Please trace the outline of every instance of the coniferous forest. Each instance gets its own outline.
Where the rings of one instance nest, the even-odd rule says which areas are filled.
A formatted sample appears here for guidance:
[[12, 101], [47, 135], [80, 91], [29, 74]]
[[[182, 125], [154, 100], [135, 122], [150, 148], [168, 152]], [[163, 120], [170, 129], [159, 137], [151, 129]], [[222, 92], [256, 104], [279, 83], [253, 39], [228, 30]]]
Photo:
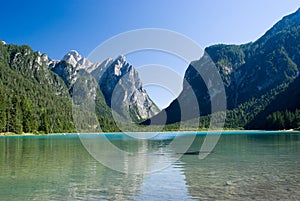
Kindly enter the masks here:
[[1, 99], [0, 112], [0, 132], [27, 133], [36, 133], [40, 132], [44, 133], [61, 132], [70, 132], [74, 131], [74, 127], [72, 123], [71, 106], [71, 102], [68, 96], [68, 91], [64, 88], [64, 84], [58, 76], [51, 72], [45, 64], [41, 63], [37, 60], [41, 55], [37, 52], [33, 52], [30, 47], [26, 46], [6, 45], [2, 44], [0, 47], [0, 95]]

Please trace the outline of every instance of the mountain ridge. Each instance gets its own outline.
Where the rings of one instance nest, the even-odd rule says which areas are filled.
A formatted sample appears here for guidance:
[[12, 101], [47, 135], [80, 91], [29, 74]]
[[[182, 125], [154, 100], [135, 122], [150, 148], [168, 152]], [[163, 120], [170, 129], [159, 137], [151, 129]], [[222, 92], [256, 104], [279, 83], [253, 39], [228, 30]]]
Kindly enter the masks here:
[[[278, 90], [280, 85], [288, 85], [299, 76], [300, 64], [300, 8], [296, 12], [284, 17], [278, 22], [260, 38], [256, 41], [241, 45], [232, 45], [218, 44], [205, 48], [205, 52], [204, 56], [197, 61], [192, 62], [187, 69], [184, 78], [183, 89], [180, 95], [165, 109], [157, 115], [142, 123], [147, 125], [151, 124], [163, 124], [165, 115], [167, 114], [167, 123], [171, 124], [189, 119], [181, 119], [179, 113], [183, 110], [190, 114], [190, 119], [198, 117], [192, 114], [210, 115], [210, 99], [207, 87], [198, 72], [202, 68], [206, 61], [205, 56], [209, 56], [217, 68], [223, 81], [225, 87], [227, 100], [227, 107], [228, 111], [235, 111], [232, 113], [245, 113], [242, 109], [237, 109], [241, 105], [253, 104], [253, 99], [262, 100], [267, 96], [272, 99], [275, 93], [268, 93], [272, 90]], [[196, 94], [199, 108], [199, 112], [194, 112], [195, 109], [186, 104], [190, 93]], [[254, 104], [256, 108], [252, 110], [264, 110], [265, 104]], [[230, 119], [234, 122], [239, 120]], [[244, 127], [246, 124], [238, 125]], [[250, 116], [254, 115], [246, 113]]]
[[107, 105], [128, 121], [140, 121], [148, 118], [159, 112], [158, 108], [148, 95], [145, 90], [137, 72], [131, 64], [127, 63], [125, 55], [119, 55], [116, 59], [108, 58], [102, 62], [92, 63], [88, 59], [83, 57], [75, 50], [72, 50], [64, 56], [62, 60], [52, 67], [52, 71], [60, 75], [70, 90], [77, 80], [77, 72], [80, 70], [84, 70], [91, 74], [95, 78], [98, 83]]
[[[76, 130], [72, 117], [72, 95], [75, 91], [74, 87], [79, 78], [83, 75], [92, 75], [101, 87], [93, 91], [97, 117], [101, 126], [104, 131], [119, 131], [113, 119], [112, 109], [119, 113], [127, 122], [140, 121], [149, 117], [159, 111], [157, 107], [149, 97], [144, 89], [137, 73], [134, 68], [125, 61], [125, 57], [122, 56], [124, 66], [131, 66], [126, 70], [120, 65], [118, 66], [112, 63], [117, 62], [120, 57], [114, 60], [109, 58], [102, 62], [94, 63], [83, 57], [76, 51], [72, 50], [65, 55], [61, 60], [53, 60], [49, 58], [47, 54], [42, 54], [39, 52], [35, 52], [28, 46], [20, 46], [8, 44], [0, 42], [0, 63], [1, 67], [0, 72], [0, 95], [5, 100], [2, 104], [2, 111], [0, 111], [0, 132], [11, 131], [16, 133], [29, 132], [72, 132]], [[122, 94], [116, 94], [115, 97], [123, 97], [122, 102], [116, 102], [117, 107], [110, 109], [108, 101], [114, 90], [108, 92], [102, 91], [105, 86], [109, 86], [113, 77], [118, 77], [118, 81], [127, 74], [130, 79], [114, 83], [113, 87], [120, 86], [122, 87], [122, 83], [127, 83], [130, 89], [130, 93], [126, 90], [121, 92]], [[22, 99], [29, 101], [31, 117], [30, 120], [23, 118], [22, 107]], [[28, 129], [23, 129], [22, 121], [35, 122], [35, 125]], [[18, 120], [18, 126], [9, 126], [13, 120], [12, 119]], [[18, 110], [10, 112], [9, 108], [18, 108]], [[19, 114], [10, 118], [11, 112]], [[113, 69], [113, 74], [109, 75], [109, 69]], [[106, 79], [103, 78], [102, 74], [106, 74]], [[82, 90], [92, 90], [83, 87]], [[130, 95], [125, 98], [124, 93]]]

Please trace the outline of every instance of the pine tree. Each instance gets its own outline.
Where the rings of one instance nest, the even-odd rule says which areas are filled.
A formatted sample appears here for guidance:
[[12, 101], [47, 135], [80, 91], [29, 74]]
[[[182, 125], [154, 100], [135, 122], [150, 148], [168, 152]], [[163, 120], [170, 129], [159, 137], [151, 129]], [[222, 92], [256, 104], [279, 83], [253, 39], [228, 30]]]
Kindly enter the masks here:
[[6, 98], [3, 92], [1, 86], [0, 89], [0, 132], [2, 132], [6, 131], [6, 113], [7, 107]]
[[33, 116], [32, 107], [30, 102], [28, 98], [23, 98], [21, 102], [22, 113], [23, 115], [23, 119], [22, 126], [23, 124], [23, 129], [25, 133], [29, 133], [33, 131], [35, 127], [35, 122]]
[[12, 99], [11, 104], [9, 109], [10, 115], [9, 121], [10, 121], [9, 127], [10, 127], [8, 131], [13, 132], [19, 134], [21, 134], [23, 131], [22, 118], [22, 114], [20, 102], [20, 98], [18, 96], [14, 96]]
[[12, 123], [13, 121], [11, 113], [12, 107], [11, 99], [8, 99], [7, 102], [6, 117], [6, 132], [11, 132], [12, 128]]
[[285, 125], [284, 114], [281, 112], [276, 112], [277, 118], [276, 125], [277, 123], [277, 128], [275, 129], [283, 130], [281, 129], [285, 129]]
[[298, 128], [299, 130], [300, 126], [300, 110], [297, 109], [295, 112], [295, 118], [293, 124], [293, 126], [294, 128]]
[[45, 109], [44, 111], [42, 111], [40, 122], [40, 125], [39, 130], [45, 132], [45, 133], [49, 133], [50, 132], [50, 128], [48, 115], [47, 114]]

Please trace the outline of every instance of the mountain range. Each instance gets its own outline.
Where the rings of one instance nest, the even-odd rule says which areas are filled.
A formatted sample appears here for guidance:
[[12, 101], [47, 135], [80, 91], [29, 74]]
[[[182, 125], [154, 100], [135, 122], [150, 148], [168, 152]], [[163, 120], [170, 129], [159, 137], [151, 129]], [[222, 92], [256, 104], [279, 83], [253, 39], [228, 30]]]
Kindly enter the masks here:
[[[75, 126], [72, 118], [72, 98], [74, 93], [78, 93], [78, 83], [80, 78], [85, 73], [90, 74], [99, 86], [94, 89], [94, 98], [98, 119], [105, 131], [114, 131], [118, 130], [113, 119], [112, 109], [118, 115], [118, 119], [129, 123], [142, 121], [158, 113], [159, 109], [150, 98], [143, 87], [142, 83], [137, 72], [133, 66], [126, 62], [126, 58], [122, 55], [115, 59], [109, 58], [102, 62], [94, 63], [83, 57], [77, 51], [72, 50], [68, 53], [60, 60], [51, 60], [46, 54], [42, 54], [38, 52], [33, 52], [29, 46], [23, 46], [9, 45], [4, 42], [0, 42], [0, 61], [1, 69], [0, 74], [1, 78], [0, 87], [1, 95], [3, 96], [2, 107], [0, 122], [2, 125], [1, 132], [8, 131], [19, 133], [24, 132], [42, 131], [47, 132], [70, 132], [75, 130]], [[29, 127], [24, 125], [25, 118], [22, 100], [27, 100], [29, 105], [30, 115], [28, 122], [34, 122]], [[84, 93], [93, 88], [82, 88]], [[9, 117], [12, 113], [13, 118]], [[9, 111], [10, 109], [18, 111]]]
[[[257, 129], [279, 129], [300, 128], [300, 122], [299, 102], [300, 94], [299, 81], [300, 61], [300, 9], [294, 13], [284, 17], [256, 41], [241, 45], [230, 45], [220, 44], [207, 47], [204, 54], [199, 60], [191, 62], [185, 73], [182, 92], [168, 107], [161, 111], [149, 97], [135, 68], [127, 62], [125, 56], [121, 55], [116, 58], [108, 58], [104, 61], [94, 64], [74, 50], [70, 50], [61, 60], [52, 60], [45, 54], [35, 52], [28, 46], [20, 46], [8, 44], [1, 40], [0, 47], [0, 96], [1, 100], [0, 109], [0, 132], [13, 132], [17, 133], [28, 132], [76, 132], [72, 112], [72, 98], [78, 91], [77, 85], [82, 75], [91, 75], [97, 86], [84, 89], [85, 93], [89, 93], [95, 102], [98, 120], [103, 131], [119, 131], [113, 117], [114, 111], [120, 120], [129, 124], [133, 122], [145, 125], [167, 125], [164, 129], [175, 129], [179, 122], [192, 120], [200, 117], [200, 128], [207, 128], [211, 113], [211, 98], [208, 92], [211, 86], [207, 86], [198, 72], [206, 66], [208, 57], [216, 67], [225, 87], [227, 106], [225, 127], [232, 128]], [[197, 98], [197, 105], [192, 106], [192, 93]], [[218, 96], [219, 91], [215, 90], [214, 94]], [[182, 118], [182, 110], [186, 115]]]
[[[264, 129], [265, 119], [260, 119], [261, 124], [249, 123], [256, 122], [256, 118], [263, 113], [267, 116], [272, 112], [279, 110], [281, 111], [286, 109], [294, 111], [299, 107], [299, 88], [295, 87], [288, 87], [295, 84], [299, 78], [300, 62], [300, 8], [296, 12], [285, 17], [277, 23], [260, 38], [257, 41], [241, 45], [226, 45], [222, 44], [210, 46], [205, 49], [205, 55], [210, 57], [218, 70], [225, 86], [227, 103], [227, 127], [239, 127], [251, 129], [256, 128]], [[208, 89], [199, 73], [199, 69], [204, 68], [207, 58], [204, 56], [197, 61], [192, 62], [189, 66], [185, 74], [185, 83], [182, 91], [178, 98], [173, 101], [165, 110], [143, 123], [147, 124], [153, 123], [160, 124], [166, 115], [168, 124], [186, 120], [187, 119], [180, 119], [179, 111], [183, 110], [190, 114], [188, 118], [195, 118], [195, 109], [188, 104], [189, 94], [195, 93], [199, 106], [201, 116], [209, 116], [211, 104]], [[292, 101], [283, 101], [282, 97], [285, 92], [284, 99]], [[273, 110], [268, 109], [271, 104]], [[290, 104], [279, 105], [288, 102]], [[289, 90], [289, 94], [285, 93]]]
[[71, 96], [72, 96], [72, 89], [78, 78], [78, 72], [85, 71], [91, 74], [96, 80], [100, 87], [101, 92], [103, 95], [107, 105], [120, 115], [127, 119], [131, 118], [136, 122], [147, 119], [160, 111], [158, 107], [154, 103], [147, 94], [144, 88], [137, 72], [133, 66], [126, 62], [126, 56], [121, 55], [115, 59], [109, 58], [102, 62], [98, 63], [91, 63], [87, 58], [83, 58], [77, 51], [72, 50], [64, 56], [61, 61], [49, 61], [49, 69], [61, 77], [68, 88]]

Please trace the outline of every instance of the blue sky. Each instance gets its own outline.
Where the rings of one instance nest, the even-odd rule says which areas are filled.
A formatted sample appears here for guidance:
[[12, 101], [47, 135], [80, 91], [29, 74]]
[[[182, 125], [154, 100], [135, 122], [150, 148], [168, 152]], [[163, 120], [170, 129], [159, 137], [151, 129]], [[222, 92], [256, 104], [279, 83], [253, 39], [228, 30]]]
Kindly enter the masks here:
[[[123, 1], [111, 0], [107, 1], [95, 0], [82, 0], [18, 1], [2, 1], [0, 16], [1, 20], [0, 33], [0, 38], [8, 43], [21, 44], [25, 44], [29, 45], [36, 51], [40, 51], [47, 54], [54, 59], [59, 59], [71, 49], [77, 49], [82, 55], [87, 56], [93, 49], [106, 40], [115, 35], [129, 30], [147, 28], [160, 28], [167, 29], [181, 33], [197, 42], [200, 46], [204, 47], [218, 43], [224, 43], [228, 44], [232, 43], [239, 44], [256, 40], [258, 38], [275, 23], [284, 16], [297, 10], [300, 6], [299, 0], [254, 0], [250, 1], [230, 0], [190, 0], [186, 1], [172, 0], [153, 0], [149, 1], [131, 0]], [[184, 72], [185, 67], [173, 67], [180, 73]], [[136, 61], [132, 59], [133, 65], [141, 65], [138, 59]]]

